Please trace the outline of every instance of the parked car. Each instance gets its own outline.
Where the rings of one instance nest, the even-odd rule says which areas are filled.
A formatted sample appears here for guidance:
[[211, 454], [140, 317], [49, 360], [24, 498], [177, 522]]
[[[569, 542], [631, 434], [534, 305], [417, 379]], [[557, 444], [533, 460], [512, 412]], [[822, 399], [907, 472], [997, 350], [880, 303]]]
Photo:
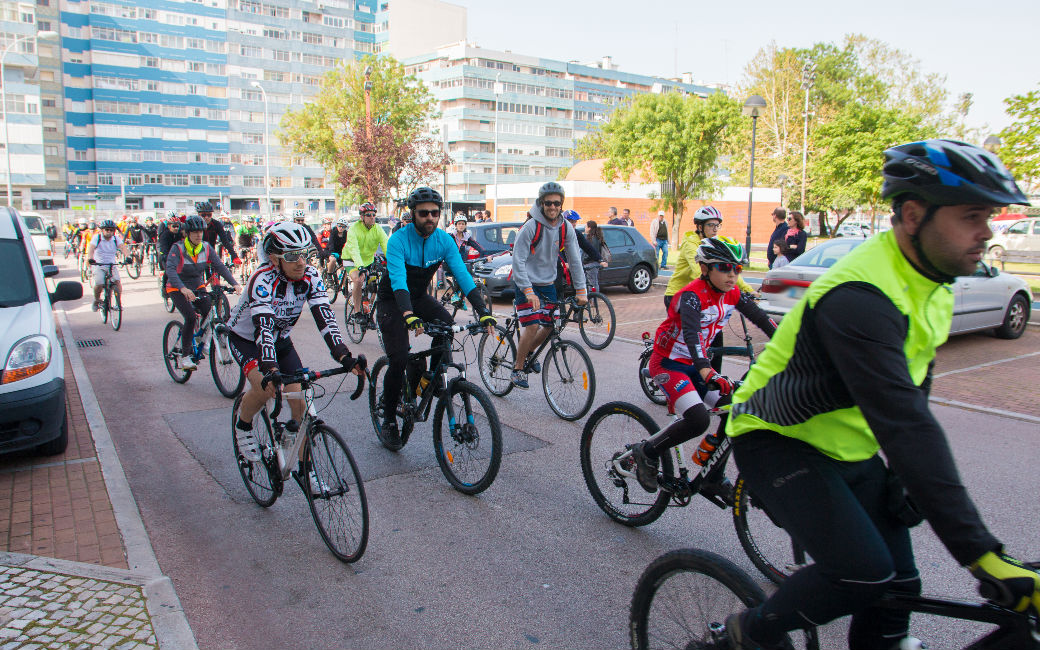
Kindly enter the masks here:
[[[659, 270], [654, 249], [640, 232], [633, 227], [605, 225], [601, 227], [606, 243], [611, 253], [611, 260], [607, 268], [601, 270], [599, 277], [600, 287], [625, 285], [632, 293], [643, 293], [649, 290]], [[493, 297], [510, 297], [514, 294], [511, 277], [512, 255], [508, 252], [474, 264], [474, 274], [484, 279]], [[502, 226], [509, 245], [515, 238], [515, 231], [510, 231], [511, 226], [519, 228], [521, 224], [474, 224], [471, 229], [480, 226]], [[579, 231], [584, 231], [584, 227], [579, 227]]]
[[1022, 219], [1013, 223], [1003, 232], [993, 237], [988, 244], [988, 253], [991, 260], [998, 261], [1003, 257], [1006, 251], [1040, 253], [1040, 217]]
[[41, 266], [33, 239], [25, 220], [13, 209], [0, 206], [0, 275], [5, 279], [0, 285], [0, 348], [4, 361], [0, 378], [0, 454], [32, 448], [39, 454], [50, 455], [64, 452], [68, 442], [63, 358], [56, 331], [51, 303], [63, 300], [73, 300], [82, 297], [82, 286], [79, 282], [59, 281], [53, 293], [48, 293], [44, 278], [56, 276], [60, 270], [54, 265]]
[[29, 231], [37, 254], [42, 264], [47, 265], [53, 264], [53, 243], [47, 231], [47, 225], [42, 217], [35, 213], [29, 212], [21, 213], [21, 217]]
[[[478, 245], [488, 254], [511, 250], [514, 241], [520, 228], [524, 222], [490, 222], [469, 224], [467, 228]], [[480, 255], [470, 248], [466, 250], [469, 258], [473, 258]], [[450, 233], [453, 226], [449, 226]]]
[[[980, 262], [974, 275], [957, 278], [953, 285], [955, 303], [951, 334], [957, 334], [992, 329], [998, 337], [1012, 339], [1020, 337], [1025, 330], [1030, 314], [1032, 296], [1028, 284], [1016, 276], [1000, 273], [998, 269]], [[790, 264], [767, 272], [760, 288], [768, 303], [762, 305], [765, 312], [779, 319], [792, 308], [804, 294], [807, 287], [842, 257], [866, 240], [844, 238], [827, 241], [807, 251]]]

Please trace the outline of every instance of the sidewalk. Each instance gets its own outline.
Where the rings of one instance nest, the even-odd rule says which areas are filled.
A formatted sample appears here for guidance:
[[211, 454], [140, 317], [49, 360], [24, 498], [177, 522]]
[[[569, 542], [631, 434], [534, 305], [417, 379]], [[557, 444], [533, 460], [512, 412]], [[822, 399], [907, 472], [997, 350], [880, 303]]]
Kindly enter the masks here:
[[0, 514], [0, 548], [0, 650], [19, 648], [147, 648], [192, 649], [197, 647], [170, 580], [161, 573], [123, 472], [63, 311], [55, 311], [65, 362], [69, 446], [62, 456], [41, 457], [26, 453], [0, 457]]

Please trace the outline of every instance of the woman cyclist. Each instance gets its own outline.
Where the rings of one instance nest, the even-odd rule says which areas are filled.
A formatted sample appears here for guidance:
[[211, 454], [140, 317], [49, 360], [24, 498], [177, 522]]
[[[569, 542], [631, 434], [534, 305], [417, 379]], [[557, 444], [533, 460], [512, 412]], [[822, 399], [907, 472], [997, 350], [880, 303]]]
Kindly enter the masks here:
[[711, 422], [707, 408], [728, 403], [734, 383], [711, 367], [707, 352], [711, 342], [724, 327], [735, 309], [744, 315], [771, 338], [777, 326], [762, 309], [737, 286], [744, 256], [743, 246], [728, 237], [711, 237], [703, 240], [697, 251], [696, 260], [702, 274], [676, 293], [668, 308], [668, 316], [657, 330], [648, 368], [652, 376], [667, 375], [667, 379], [660, 384], [667, 397], [670, 412], [681, 413], [682, 417], [649, 439], [632, 447], [639, 483], [649, 492], [656, 492], [659, 459], [667, 450], [704, 433]]

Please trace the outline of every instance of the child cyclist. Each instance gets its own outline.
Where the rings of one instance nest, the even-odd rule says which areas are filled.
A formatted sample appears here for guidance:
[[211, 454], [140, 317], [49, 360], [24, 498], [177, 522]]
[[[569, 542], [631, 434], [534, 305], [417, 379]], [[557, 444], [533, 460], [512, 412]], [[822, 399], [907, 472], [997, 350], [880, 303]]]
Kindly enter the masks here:
[[707, 408], [728, 403], [734, 387], [730, 380], [713, 369], [708, 353], [710, 344], [727, 323], [735, 309], [743, 314], [771, 338], [777, 326], [737, 285], [744, 257], [743, 246], [727, 236], [704, 238], [697, 250], [696, 261], [700, 268], [700, 276], [678, 291], [670, 303], [666, 320], [658, 327], [648, 368], [652, 376], [667, 375], [667, 380], [661, 383], [671, 412], [680, 413], [682, 417], [649, 439], [632, 446], [639, 484], [648, 492], [657, 492], [659, 458], [670, 448], [703, 434], [711, 423]]

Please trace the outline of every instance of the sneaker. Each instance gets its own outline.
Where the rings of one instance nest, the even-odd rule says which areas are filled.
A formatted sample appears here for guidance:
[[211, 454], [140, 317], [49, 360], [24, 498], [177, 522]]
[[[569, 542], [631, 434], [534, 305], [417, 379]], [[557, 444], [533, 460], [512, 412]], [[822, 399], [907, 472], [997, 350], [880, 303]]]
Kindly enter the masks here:
[[397, 422], [395, 417], [390, 416], [384, 418], [381, 428], [382, 437], [391, 445], [395, 445], [400, 443], [400, 434]]
[[178, 369], [185, 370], [197, 370], [197, 365], [193, 359], [189, 355], [179, 356], [177, 362]]
[[99, 311], [101, 306], [101, 302], [96, 300], [92, 302], [92, 310], [93, 312], [97, 312]]
[[511, 376], [511, 382], [513, 386], [523, 389], [529, 389], [529, 382], [528, 384], [526, 373], [522, 371], [513, 369]]
[[235, 431], [236, 439], [239, 451], [244, 459], [251, 463], [258, 462], [262, 459], [259, 447], [253, 431], [244, 431], [236, 427]]
[[750, 613], [750, 609], [731, 615], [726, 619], [725, 624], [730, 650], [793, 650], [792, 644], [786, 639], [778, 644], [764, 644], [751, 639], [745, 632], [745, 619]]
[[659, 459], [650, 457], [644, 452], [648, 441], [644, 441], [631, 446], [632, 457], [635, 462], [637, 479], [641, 486], [648, 492], [656, 492], [658, 489], [658, 475]]
[[731, 506], [735, 503], [735, 493], [734, 486], [728, 478], [723, 478], [723, 480], [718, 482], [708, 483], [702, 486], [700, 491], [704, 496], [709, 497], [717, 496], [725, 503]]
[[541, 365], [539, 361], [535, 358], [529, 356], [525, 365], [525, 371], [536, 374], [540, 373], [541, 369]]
[[309, 479], [309, 484], [310, 494], [313, 496], [326, 496], [332, 491], [317, 474], [315, 470], [311, 470], [308, 475]]

